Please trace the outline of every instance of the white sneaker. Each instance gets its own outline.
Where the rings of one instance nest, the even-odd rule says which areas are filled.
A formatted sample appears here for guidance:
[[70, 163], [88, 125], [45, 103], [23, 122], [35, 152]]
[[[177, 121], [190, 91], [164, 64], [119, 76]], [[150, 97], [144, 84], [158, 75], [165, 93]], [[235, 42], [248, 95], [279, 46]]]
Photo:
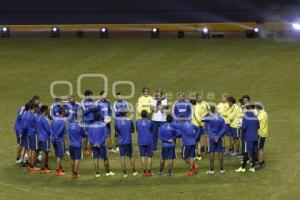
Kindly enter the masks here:
[[214, 175], [215, 171], [214, 173], [214, 170], [209, 170], [209, 172], [208, 170], [206, 174], [209, 175]]
[[126, 178], [128, 177], [128, 174], [124, 174], [123, 177]]
[[227, 171], [223, 169], [224, 170], [220, 170], [220, 173], [223, 174]]
[[137, 172], [133, 172], [133, 176], [137, 176], [139, 174]]
[[117, 153], [119, 153], [119, 147], [117, 147], [115, 151]]
[[114, 176], [116, 174], [111, 171], [107, 173], [106, 172], [106, 176]]
[[100, 174], [96, 174], [96, 178], [99, 178], [100, 176]]

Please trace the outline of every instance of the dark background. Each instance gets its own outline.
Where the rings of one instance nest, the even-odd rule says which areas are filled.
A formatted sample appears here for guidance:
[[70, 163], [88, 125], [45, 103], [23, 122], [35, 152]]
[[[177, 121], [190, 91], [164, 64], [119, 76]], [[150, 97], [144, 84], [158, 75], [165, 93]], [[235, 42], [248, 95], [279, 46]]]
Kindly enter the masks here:
[[298, 13], [300, 13], [300, 0], [206, 0], [114, 0], [27, 0], [1, 0], [0, 7], [0, 24], [43, 24], [82, 23], [185, 23], [210, 22], [255, 21], [259, 20], [270, 21], [285, 21], [292, 20], [298, 17]]

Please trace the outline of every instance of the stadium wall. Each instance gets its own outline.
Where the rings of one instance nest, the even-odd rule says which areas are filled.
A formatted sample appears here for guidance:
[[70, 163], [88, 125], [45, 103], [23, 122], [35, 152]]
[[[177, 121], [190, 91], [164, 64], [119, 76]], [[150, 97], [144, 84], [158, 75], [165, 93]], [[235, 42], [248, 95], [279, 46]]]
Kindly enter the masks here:
[[68, 0], [12, 0], [1, 2], [0, 11], [0, 24], [99, 24], [138, 24], [143, 23], [147, 24], [156, 23], [205, 23], [228, 22], [238, 22], [273, 21], [280, 22], [293, 20], [297, 16], [300, 9], [300, 1], [296, 0], [200, 0], [134, 0], [126, 0], [122, 1], [114, 0], [107, 1], [99, 0], [88, 0], [84, 1]]

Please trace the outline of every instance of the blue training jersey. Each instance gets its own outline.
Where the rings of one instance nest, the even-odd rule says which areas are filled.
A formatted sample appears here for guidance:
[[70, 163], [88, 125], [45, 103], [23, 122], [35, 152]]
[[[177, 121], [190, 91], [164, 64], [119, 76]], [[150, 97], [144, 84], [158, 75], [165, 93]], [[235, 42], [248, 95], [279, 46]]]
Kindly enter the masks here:
[[110, 116], [112, 116], [112, 112], [111, 108], [110, 101], [105, 99], [101, 99], [96, 102], [97, 110], [97, 111], [100, 115], [100, 116], [104, 118], [106, 116], [112, 117]]
[[258, 141], [258, 130], [260, 127], [258, 118], [255, 115], [252, 111], [246, 111], [243, 118], [242, 124], [242, 128], [244, 132], [244, 138], [246, 142], [249, 142]]
[[51, 140], [52, 142], [57, 141], [63, 141], [65, 140], [66, 130], [66, 124], [65, 120], [61, 117], [59, 117], [55, 118], [52, 122], [51, 127], [50, 131], [51, 129]]
[[37, 127], [38, 141], [49, 141], [50, 139], [51, 132], [50, 130], [50, 126], [48, 121], [46, 117], [44, 117], [46, 116], [42, 114], [37, 117]]
[[192, 109], [190, 102], [186, 100], [182, 101], [179, 101], [175, 102], [173, 109], [173, 115], [175, 119], [175, 121], [177, 121], [181, 118], [184, 118], [184, 120], [191, 121]]
[[118, 136], [119, 144], [131, 144], [132, 142], [132, 134], [134, 131], [134, 126], [133, 121], [127, 118], [123, 117], [116, 119], [115, 123], [115, 127], [116, 133]]
[[153, 141], [153, 122], [148, 119], [143, 118], [136, 121], [136, 127], [138, 135], [138, 144], [141, 145], [152, 145]]
[[68, 125], [69, 141], [69, 146], [72, 147], [81, 147], [82, 143], [82, 139], [85, 135], [85, 133], [84, 129], [78, 122], [74, 121], [73, 121]]
[[22, 107], [19, 109], [18, 110], [14, 126], [14, 129], [17, 136], [23, 135], [22, 134], [22, 116], [25, 111], [25, 107]]
[[[179, 133], [174, 127], [173, 129], [172, 123], [167, 122], [160, 126], [158, 134], [159, 139], [162, 141], [162, 147], [172, 147], [176, 145], [175, 142], [176, 138]], [[174, 143], [170, 143], [169, 141], [170, 139], [174, 141]]]
[[105, 141], [108, 134], [108, 131], [105, 123], [101, 121], [97, 121], [97, 122], [92, 123], [88, 129], [88, 130], [87, 134], [90, 142], [93, 146], [105, 146]]
[[33, 135], [37, 134], [37, 116], [33, 113], [29, 111], [28, 113], [27, 124], [26, 123], [27, 127], [28, 135]]
[[59, 112], [58, 114], [59, 108], [62, 106], [56, 102], [53, 102], [51, 106], [50, 107], [50, 114], [49, 114], [51, 119], [55, 119], [55, 118], [59, 117]]
[[182, 141], [183, 145], [194, 145], [196, 144], [196, 140], [200, 133], [200, 128], [194, 125], [191, 122], [185, 121], [184, 122], [174, 123], [172, 125], [174, 128], [178, 130], [178, 132], [177, 136], [182, 138]]
[[27, 125], [29, 113], [29, 111], [24, 111], [23, 115], [22, 113], [21, 122], [21, 129], [22, 137], [27, 137], [28, 133]]
[[65, 110], [65, 116], [68, 118], [69, 122], [73, 122], [75, 120], [75, 116], [78, 116], [79, 111], [80, 111], [81, 106], [78, 102], [74, 102], [64, 101], [63, 100], [62, 105]]
[[120, 114], [122, 111], [125, 112], [123, 111], [128, 112], [129, 110], [128, 103], [124, 100], [118, 100], [114, 102], [114, 107], [115, 117], [119, 117], [122, 115]]
[[208, 115], [202, 118], [201, 121], [206, 122], [207, 130], [208, 134], [210, 139], [214, 140], [216, 138], [214, 137], [222, 138], [225, 134], [227, 127], [224, 120], [220, 115], [216, 114], [211, 114], [213, 115]]
[[97, 107], [93, 99], [89, 98], [86, 98], [82, 100], [81, 105], [83, 115], [82, 118], [83, 116], [83, 121], [86, 123], [92, 123], [94, 120], [94, 112], [98, 111], [97, 110]]

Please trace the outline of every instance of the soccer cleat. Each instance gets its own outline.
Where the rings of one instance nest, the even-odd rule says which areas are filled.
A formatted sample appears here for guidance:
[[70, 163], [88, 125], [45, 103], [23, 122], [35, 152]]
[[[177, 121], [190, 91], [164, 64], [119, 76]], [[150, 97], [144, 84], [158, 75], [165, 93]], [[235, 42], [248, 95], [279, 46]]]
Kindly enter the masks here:
[[229, 154], [231, 155], [229, 156], [234, 157], [238, 155], [237, 152], [233, 152]]
[[230, 153], [230, 151], [226, 150], [226, 152], [225, 150], [223, 154], [225, 155], [229, 155]]
[[154, 173], [150, 172], [148, 172], [147, 175], [149, 177], [154, 176]]
[[60, 171], [61, 170], [56, 170], [55, 176], [62, 176], [66, 174]]
[[219, 171], [221, 172], [219, 173], [223, 174], [227, 171], [223, 169]]
[[143, 173], [142, 176], [144, 177], [148, 177], [148, 173]]
[[50, 172], [50, 170], [49, 170], [45, 168], [46, 169], [43, 169], [39, 172], [45, 174]]
[[194, 174], [197, 174], [199, 169], [199, 166], [196, 164], [194, 164], [193, 171]]
[[163, 176], [163, 172], [159, 171], [158, 170], [157, 175], [162, 176]]
[[214, 173], [214, 170], [210, 170], [205, 173], [208, 175], [214, 175], [215, 171]]
[[246, 169], [241, 167], [237, 169], [234, 171], [239, 173], [242, 172], [242, 173], [246, 172]]
[[18, 159], [20, 160], [16, 160], [16, 164], [21, 164], [22, 160], [23, 159]]
[[40, 168], [33, 166], [28, 168], [30, 171], [40, 171]]
[[139, 174], [137, 172], [133, 172], [133, 176], [137, 176]]
[[95, 177], [98, 178], [100, 177], [100, 174], [98, 172]]
[[174, 173], [170, 172], [169, 171], [168, 176], [173, 176], [173, 174]]
[[119, 147], [117, 147], [115, 151], [117, 153], [119, 153]]
[[116, 174], [111, 171], [110, 170], [107, 174], [106, 172], [106, 176], [114, 176]]
[[255, 168], [251, 168], [250, 167], [249, 172], [255, 173]]
[[186, 174], [186, 176], [193, 176], [194, 174], [193, 175], [193, 170], [189, 170]]
[[81, 177], [80, 176], [79, 174], [73, 174], [72, 177], [73, 179], [77, 179]]
[[128, 174], [124, 174], [123, 177], [126, 178], [128, 177]]
[[66, 174], [65, 170], [64, 170], [62, 167], [59, 171], [64, 174]]
[[202, 157], [200, 156], [198, 156], [193, 159], [196, 161], [201, 161], [202, 159]]

